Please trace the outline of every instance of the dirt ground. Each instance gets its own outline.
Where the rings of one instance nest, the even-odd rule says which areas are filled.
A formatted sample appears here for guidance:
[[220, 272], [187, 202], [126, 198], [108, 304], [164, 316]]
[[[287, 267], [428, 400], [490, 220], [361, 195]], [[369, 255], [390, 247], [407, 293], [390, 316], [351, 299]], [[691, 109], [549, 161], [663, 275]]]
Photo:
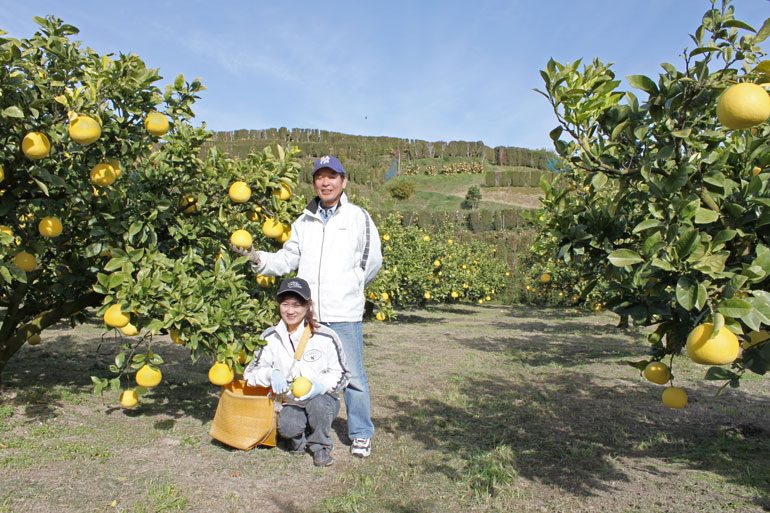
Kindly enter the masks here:
[[659, 401], [663, 387], [645, 382], [634, 369], [619, 362], [644, 358], [645, 344], [642, 332], [618, 330], [613, 314], [590, 315], [572, 310], [460, 305], [401, 312], [396, 322], [365, 324], [366, 359], [372, 388], [373, 416], [377, 430], [372, 458], [361, 461], [349, 456], [344, 407], [335, 423], [335, 465], [322, 469], [313, 467], [310, 456], [293, 456], [278, 449], [232, 450], [212, 441], [208, 434], [219, 391], [206, 381], [207, 362], [192, 363], [185, 351], [164, 338], [154, 340], [152, 348], [166, 359], [163, 383], [144, 398], [137, 410], [125, 411], [116, 406], [117, 394], [91, 395], [90, 375], [104, 375], [118, 341], [95, 324], [44, 332], [42, 346], [24, 348], [7, 367], [0, 392], [0, 512], [324, 512], [749, 512], [770, 511], [770, 394], [765, 377], [749, 377], [740, 387], [715, 396], [720, 384], [701, 380], [706, 369], [679, 357], [674, 366], [675, 383], [688, 389], [690, 402], [683, 411], [666, 410]]

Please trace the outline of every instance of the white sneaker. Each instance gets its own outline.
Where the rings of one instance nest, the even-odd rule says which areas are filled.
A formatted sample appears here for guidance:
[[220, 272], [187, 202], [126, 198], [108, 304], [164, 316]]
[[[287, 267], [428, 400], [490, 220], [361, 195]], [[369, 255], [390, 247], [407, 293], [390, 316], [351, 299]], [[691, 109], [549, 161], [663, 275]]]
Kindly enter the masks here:
[[371, 453], [371, 439], [367, 438], [356, 438], [353, 442], [351, 446], [351, 455], [362, 458], [369, 457]]

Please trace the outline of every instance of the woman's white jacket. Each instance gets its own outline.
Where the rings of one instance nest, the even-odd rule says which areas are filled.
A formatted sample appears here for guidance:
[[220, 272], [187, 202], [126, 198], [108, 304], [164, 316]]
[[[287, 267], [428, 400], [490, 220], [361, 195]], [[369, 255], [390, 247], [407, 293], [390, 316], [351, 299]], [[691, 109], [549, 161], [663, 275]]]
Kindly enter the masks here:
[[[256, 351], [254, 358], [244, 371], [244, 379], [251, 385], [271, 387], [271, 376], [274, 369], [281, 370], [289, 383], [299, 376], [303, 376], [314, 382], [322, 384], [325, 388], [324, 393], [337, 393], [347, 386], [350, 377], [341, 343], [337, 334], [328, 327], [321, 325], [309, 339], [303, 354], [298, 361], [294, 359], [295, 348], [289, 336], [285, 323], [281, 320], [277, 325], [269, 328], [262, 333], [261, 338], [268, 343]], [[284, 397], [285, 404], [300, 404], [289, 392]], [[300, 326], [299, 333], [305, 328]]]

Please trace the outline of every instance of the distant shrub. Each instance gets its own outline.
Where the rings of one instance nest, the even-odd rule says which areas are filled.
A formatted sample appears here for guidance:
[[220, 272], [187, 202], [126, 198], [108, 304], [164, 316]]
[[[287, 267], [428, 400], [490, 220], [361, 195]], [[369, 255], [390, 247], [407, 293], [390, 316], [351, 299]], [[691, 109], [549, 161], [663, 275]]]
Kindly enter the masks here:
[[482, 197], [479, 187], [474, 185], [468, 189], [465, 198], [461, 204], [461, 208], [466, 209], [474, 209], [478, 208], [480, 202]]
[[403, 180], [395, 183], [389, 187], [389, 192], [391, 196], [395, 199], [400, 200], [404, 200], [409, 198], [413, 195], [415, 188], [414, 184], [410, 181]]

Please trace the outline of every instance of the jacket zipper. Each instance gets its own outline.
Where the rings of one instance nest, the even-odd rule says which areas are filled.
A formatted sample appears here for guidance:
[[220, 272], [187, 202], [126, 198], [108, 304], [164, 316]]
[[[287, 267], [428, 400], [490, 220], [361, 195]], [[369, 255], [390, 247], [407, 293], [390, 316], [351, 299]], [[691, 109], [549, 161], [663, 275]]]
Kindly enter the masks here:
[[326, 224], [321, 220], [323, 224], [322, 233], [322, 241], [321, 250], [319, 258], [318, 273], [318, 281], [317, 279], [318, 287], [318, 296], [317, 300], [318, 308], [318, 318], [319, 322], [322, 322], [321, 309], [321, 272], [323, 255], [324, 251], [325, 233]]

